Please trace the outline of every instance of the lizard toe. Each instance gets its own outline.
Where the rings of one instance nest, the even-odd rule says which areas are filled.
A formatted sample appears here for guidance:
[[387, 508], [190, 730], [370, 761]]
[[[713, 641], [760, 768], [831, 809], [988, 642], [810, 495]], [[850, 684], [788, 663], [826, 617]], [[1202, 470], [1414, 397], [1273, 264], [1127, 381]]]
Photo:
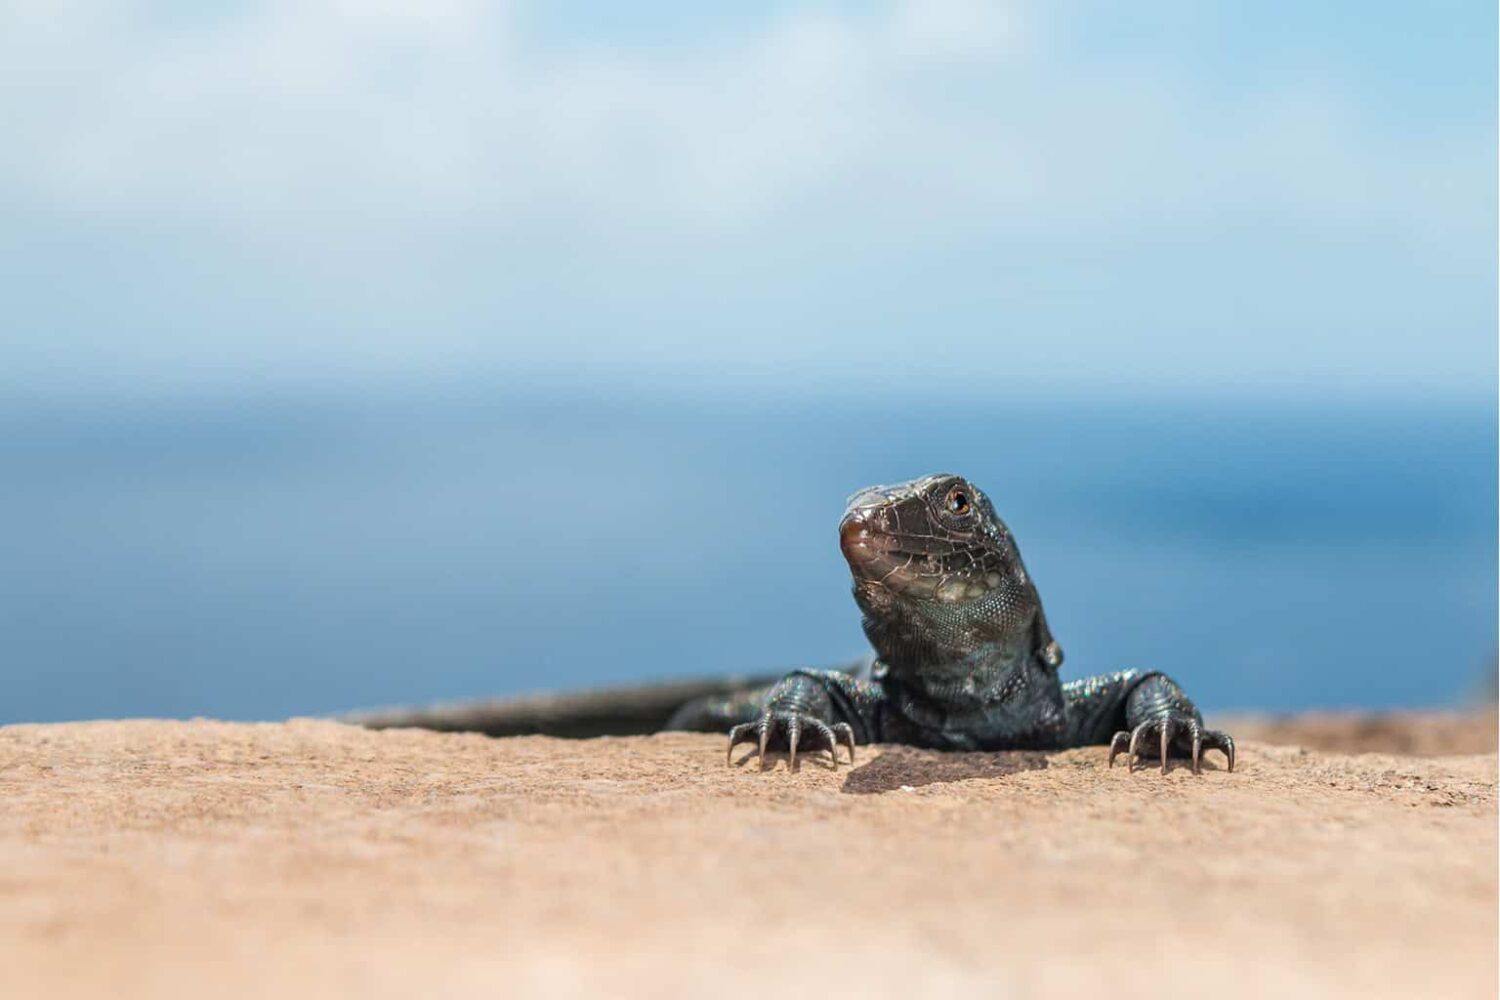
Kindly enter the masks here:
[[1204, 749], [1218, 749], [1225, 755], [1227, 764], [1226, 771], [1233, 772], [1235, 764], [1235, 746], [1233, 738], [1229, 734], [1216, 730], [1202, 730], [1202, 745]]
[[1131, 738], [1131, 733], [1127, 731], [1119, 731], [1114, 734], [1111, 741], [1107, 764], [1111, 769], [1117, 755], [1127, 749]]
[[734, 747], [745, 742], [755, 742], [755, 723], [744, 723], [734, 726], [729, 733], [729, 739], [726, 757], [726, 764], [732, 764]]
[[837, 745], [840, 741], [847, 747], [849, 756], [849, 764], [853, 765], [855, 758], [855, 739], [852, 727], [848, 723], [840, 722], [833, 727], [833, 732], [836, 738], [829, 747], [834, 759], [835, 766], [837, 766]]
[[759, 757], [762, 770], [768, 767], [767, 751], [775, 747], [784, 747], [787, 751], [788, 770], [798, 769], [798, 751], [828, 750], [834, 769], [838, 766], [837, 749], [841, 742], [850, 747], [851, 763], [853, 758], [853, 732], [846, 722], [831, 726], [815, 716], [787, 709], [770, 709], [754, 721], [733, 726], [729, 734], [729, 762], [733, 764], [733, 748], [741, 742], [757, 743], [755, 754]]
[[1158, 756], [1162, 773], [1167, 773], [1171, 757], [1187, 757], [1193, 774], [1201, 774], [1203, 751], [1216, 748], [1226, 755], [1228, 771], [1232, 771], [1234, 764], [1234, 743], [1229, 734], [1204, 728], [1196, 718], [1179, 713], [1168, 713], [1142, 722], [1130, 730], [1116, 732], [1111, 740], [1107, 764], [1112, 767], [1115, 757], [1123, 752], [1127, 755], [1127, 769], [1133, 771], [1136, 761], [1155, 750]]

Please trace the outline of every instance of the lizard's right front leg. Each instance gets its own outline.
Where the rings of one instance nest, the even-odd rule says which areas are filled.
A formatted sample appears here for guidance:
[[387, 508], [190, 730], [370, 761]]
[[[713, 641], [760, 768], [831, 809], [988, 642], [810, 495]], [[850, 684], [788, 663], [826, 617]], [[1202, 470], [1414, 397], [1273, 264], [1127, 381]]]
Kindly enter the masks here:
[[859, 715], [859, 707], [851, 698], [870, 694], [871, 684], [854, 681], [846, 674], [830, 671], [798, 671], [790, 674], [769, 689], [758, 718], [730, 729], [727, 759], [732, 764], [734, 747], [745, 742], [757, 743], [757, 754], [764, 770], [766, 751], [772, 747], [788, 749], [788, 769], [795, 769], [799, 745], [807, 749], [828, 749], [835, 769], [838, 765], [837, 746], [847, 746], [851, 765], [854, 759], [856, 726], [868, 739], [869, 727]]

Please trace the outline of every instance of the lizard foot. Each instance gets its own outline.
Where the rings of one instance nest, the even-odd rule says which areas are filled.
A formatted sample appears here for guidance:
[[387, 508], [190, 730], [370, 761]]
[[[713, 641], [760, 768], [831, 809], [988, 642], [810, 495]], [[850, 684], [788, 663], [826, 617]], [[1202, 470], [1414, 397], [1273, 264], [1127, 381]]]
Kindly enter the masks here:
[[1227, 770], [1233, 772], [1235, 757], [1234, 741], [1227, 733], [1204, 728], [1195, 718], [1179, 713], [1170, 713], [1142, 722], [1130, 731], [1118, 731], [1111, 740], [1108, 764], [1112, 768], [1115, 757], [1122, 751], [1126, 752], [1128, 770], [1133, 771], [1138, 756], [1144, 756], [1149, 746], [1146, 741], [1153, 741], [1158, 745], [1162, 773], [1166, 774], [1169, 756], [1174, 749], [1182, 755], [1190, 756], [1193, 774], [1201, 774], [1201, 757], [1204, 749], [1219, 749], [1227, 757]]
[[838, 765], [837, 747], [842, 744], [848, 747], [850, 764], [854, 762], [855, 742], [852, 727], [842, 721], [831, 726], [816, 717], [802, 714], [795, 711], [773, 709], [762, 714], [757, 721], [737, 725], [730, 730], [726, 761], [732, 765], [734, 747], [745, 742], [758, 743], [757, 754], [764, 770], [766, 751], [773, 741], [778, 745], [784, 744], [788, 750], [788, 770], [795, 770], [797, 766], [797, 751], [805, 730], [810, 730], [808, 742], [800, 744], [806, 749], [828, 749], [835, 769]]

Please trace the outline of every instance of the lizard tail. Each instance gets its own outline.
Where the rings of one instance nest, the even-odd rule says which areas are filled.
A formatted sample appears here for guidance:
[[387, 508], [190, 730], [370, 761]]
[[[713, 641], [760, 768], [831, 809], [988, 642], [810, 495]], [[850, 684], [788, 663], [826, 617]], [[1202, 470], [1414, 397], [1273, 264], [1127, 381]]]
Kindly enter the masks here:
[[[701, 728], [677, 713], [689, 704], [736, 700], [779, 679], [781, 674], [758, 677], [739, 677], [678, 681], [628, 687], [539, 694], [496, 699], [440, 704], [427, 707], [375, 709], [353, 712], [338, 716], [338, 720], [371, 728], [417, 728], [454, 732], [477, 732], [492, 736], [541, 735], [568, 738], [647, 734], [667, 728]], [[719, 729], [718, 720], [703, 718], [704, 728]]]

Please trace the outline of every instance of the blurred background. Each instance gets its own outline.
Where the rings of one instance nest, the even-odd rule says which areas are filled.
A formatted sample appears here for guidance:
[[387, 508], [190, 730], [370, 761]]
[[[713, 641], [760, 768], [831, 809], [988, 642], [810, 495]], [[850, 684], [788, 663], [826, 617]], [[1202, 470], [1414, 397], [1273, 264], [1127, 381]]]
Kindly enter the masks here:
[[1067, 656], [1067, 677], [1144, 664], [1172, 671], [1208, 710], [1457, 705], [1494, 679], [1496, 626], [1496, 11], [1494, 3], [688, 3], [675, 0], [8, 2], [0, 15], [0, 722], [132, 715], [260, 718], [594, 684], [841, 663], [865, 651], [834, 529], [846, 495], [862, 485], [945, 470], [967, 474], [991, 495], [1017, 536]]

